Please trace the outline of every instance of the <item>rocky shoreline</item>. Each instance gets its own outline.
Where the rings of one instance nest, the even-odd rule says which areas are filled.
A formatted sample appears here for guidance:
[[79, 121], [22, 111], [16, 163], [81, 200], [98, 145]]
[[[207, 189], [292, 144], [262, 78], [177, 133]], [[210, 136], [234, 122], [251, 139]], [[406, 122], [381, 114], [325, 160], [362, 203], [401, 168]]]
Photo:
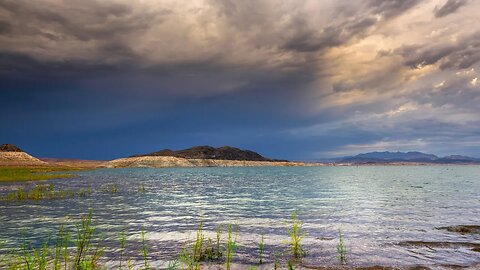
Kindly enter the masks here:
[[142, 156], [140, 157], [132, 157], [116, 159], [103, 164], [102, 167], [111, 168], [128, 168], [132, 167], [137, 168], [154, 168], [177, 167], [245, 167], [268, 166], [323, 166], [323, 164], [315, 163], [294, 162], [284, 161], [257, 161], [235, 160], [202, 159], [191, 159], [167, 156]]

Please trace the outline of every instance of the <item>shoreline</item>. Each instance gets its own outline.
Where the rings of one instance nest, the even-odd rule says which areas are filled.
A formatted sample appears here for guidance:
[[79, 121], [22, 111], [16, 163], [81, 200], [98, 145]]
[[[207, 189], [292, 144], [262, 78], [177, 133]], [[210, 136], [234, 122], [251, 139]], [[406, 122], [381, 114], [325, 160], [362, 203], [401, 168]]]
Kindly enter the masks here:
[[394, 166], [479, 166], [480, 163], [429, 163], [407, 162], [375, 163], [315, 163], [296, 161], [284, 161], [280, 162], [274, 161], [253, 161], [231, 160], [199, 159], [187, 159], [172, 157], [154, 157], [151, 159], [143, 157], [137, 158], [122, 158], [109, 161], [85, 160], [69, 160], [55, 159], [55, 162], [48, 159], [40, 159], [45, 163], [39, 164], [35, 164], [20, 162], [0, 162], [0, 168], [52, 168], [68, 170], [83, 170], [107, 168], [183, 168], [206, 167], [371, 167]]

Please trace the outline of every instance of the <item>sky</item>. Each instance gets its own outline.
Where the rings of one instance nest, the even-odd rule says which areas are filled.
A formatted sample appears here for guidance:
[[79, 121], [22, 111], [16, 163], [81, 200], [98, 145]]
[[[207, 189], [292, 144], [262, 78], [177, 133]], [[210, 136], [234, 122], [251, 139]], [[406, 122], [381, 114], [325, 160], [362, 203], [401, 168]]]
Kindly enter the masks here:
[[188, 1], [72, 0], [1, 0], [0, 5], [0, 143], [12, 143], [36, 156], [90, 159], [109, 159], [164, 149], [180, 149], [197, 145], [229, 145], [256, 151], [268, 157], [296, 160], [313, 160], [372, 151], [405, 151], [416, 150], [440, 155], [459, 154], [480, 157], [480, 37], [479, 0], [366, 0], [311, 1], [289, 0], [192, 0]]

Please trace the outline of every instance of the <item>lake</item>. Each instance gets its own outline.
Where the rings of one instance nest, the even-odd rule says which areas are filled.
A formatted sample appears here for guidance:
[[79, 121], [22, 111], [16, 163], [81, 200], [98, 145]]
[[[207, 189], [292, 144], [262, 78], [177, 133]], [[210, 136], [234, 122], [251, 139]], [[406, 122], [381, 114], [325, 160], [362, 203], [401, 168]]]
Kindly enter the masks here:
[[[93, 194], [84, 198], [73, 198], [32, 202], [0, 202], [0, 238], [7, 242], [2, 251], [17, 247], [25, 239], [37, 245], [56, 232], [61, 224], [71, 224], [90, 208], [93, 210], [94, 223], [106, 244], [105, 260], [114, 265], [120, 232], [127, 231], [129, 245], [128, 252], [133, 259], [138, 259], [138, 243], [142, 227], [147, 232], [150, 254], [159, 265], [176, 258], [187, 240], [193, 239], [198, 223], [203, 222], [207, 237], [213, 237], [216, 226], [223, 224], [238, 224], [238, 241], [240, 246], [234, 261], [242, 265], [253, 264], [257, 261], [257, 245], [263, 233], [266, 246], [265, 261], [271, 264], [274, 252], [285, 252], [287, 248], [285, 242], [288, 238], [286, 226], [292, 212], [296, 210], [306, 232], [304, 247], [308, 254], [303, 261], [303, 265], [332, 266], [339, 265], [336, 249], [340, 229], [344, 235], [349, 265], [367, 266], [378, 265], [403, 267], [421, 265], [437, 268], [459, 266], [479, 267], [480, 253], [474, 250], [480, 243], [480, 234], [450, 232], [442, 227], [461, 225], [480, 225], [480, 166], [354, 166], [350, 167], [248, 167], [226, 168], [106, 169], [78, 172], [77, 178], [47, 181], [64, 188], [86, 188], [91, 183]], [[5, 193], [24, 184], [20, 183], [1, 183], [1, 192]], [[101, 191], [111, 184], [116, 186], [117, 193]], [[143, 186], [146, 192], [138, 191]]]

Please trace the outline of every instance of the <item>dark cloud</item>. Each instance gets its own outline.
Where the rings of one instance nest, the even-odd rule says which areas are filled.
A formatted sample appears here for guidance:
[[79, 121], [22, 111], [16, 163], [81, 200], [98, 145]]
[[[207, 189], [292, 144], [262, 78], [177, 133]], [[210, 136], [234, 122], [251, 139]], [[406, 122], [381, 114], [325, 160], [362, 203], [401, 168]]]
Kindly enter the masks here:
[[0, 21], [0, 34], [5, 34], [11, 31], [12, 27], [11, 26], [8, 22], [4, 21]]
[[[465, 1], [450, 1], [435, 10], [443, 16], [452, 12], [462, 12], [462, 16], [425, 23], [436, 3], [430, 1], [408, 0], [329, 1], [254, 1], [211, 0], [183, 2], [167, 1], [46, 1], [6, 0], [0, 2], [0, 121], [0, 142], [13, 142], [42, 156], [64, 156], [90, 158], [110, 158], [163, 148], [180, 148], [200, 144], [233, 145], [257, 150], [268, 156], [291, 159], [306, 159], [334, 155], [343, 151], [395, 150], [396, 145], [428, 151], [442, 148], [442, 143], [462, 153], [480, 153], [480, 136], [478, 119], [480, 96], [477, 83], [480, 58], [480, 34], [476, 23], [478, 3], [471, 2], [472, 9], [458, 9]], [[464, 137], [471, 144], [467, 147], [460, 144]]]
[[300, 52], [314, 52], [341, 45], [346, 43], [356, 37], [363, 35], [370, 27], [374, 26], [377, 21], [374, 17], [370, 17], [353, 19], [334, 26], [329, 26], [319, 30], [313, 26], [311, 27], [306, 23], [304, 19], [299, 18], [294, 22], [290, 26], [286, 31], [292, 33], [285, 43], [282, 47], [287, 50], [292, 50]]
[[480, 31], [473, 34], [460, 37], [458, 41], [433, 44], [426, 44], [404, 47], [396, 52], [404, 57], [406, 65], [413, 68], [423, 67], [422, 66], [435, 64], [440, 61], [440, 68], [443, 69], [453, 69], [451, 68], [462, 69], [469, 68], [480, 60]]
[[372, 8], [373, 13], [376, 14], [381, 15], [386, 18], [389, 18], [397, 16], [412, 8], [423, 1], [419, 0], [369, 0], [368, 3]]
[[456, 11], [461, 7], [467, 4], [468, 2], [468, 0], [448, 0], [444, 5], [439, 8], [437, 6], [434, 11], [434, 15], [438, 18], [443, 17], [455, 12]]

